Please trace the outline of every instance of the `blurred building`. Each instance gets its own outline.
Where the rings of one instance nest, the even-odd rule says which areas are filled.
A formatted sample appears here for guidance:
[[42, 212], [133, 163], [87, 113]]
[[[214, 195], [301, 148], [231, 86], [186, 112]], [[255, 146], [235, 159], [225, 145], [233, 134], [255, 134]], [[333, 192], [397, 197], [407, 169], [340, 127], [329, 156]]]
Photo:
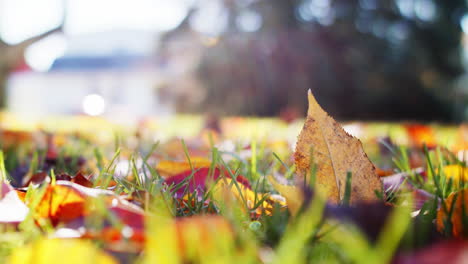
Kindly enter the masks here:
[[70, 114], [81, 114], [119, 116], [119, 118], [137, 118], [151, 114], [167, 114], [172, 112], [171, 105], [160, 101], [156, 89], [158, 82], [162, 81], [153, 57], [152, 52], [155, 42], [153, 33], [130, 31], [114, 32], [90, 34], [67, 39], [67, 47], [64, 55], [52, 61], [49, 69], [45, 72], [36, 71], [26, 67], [21, 67], [11, 75], [8, 85], [8, 108], [14, 113], [31, 115]]

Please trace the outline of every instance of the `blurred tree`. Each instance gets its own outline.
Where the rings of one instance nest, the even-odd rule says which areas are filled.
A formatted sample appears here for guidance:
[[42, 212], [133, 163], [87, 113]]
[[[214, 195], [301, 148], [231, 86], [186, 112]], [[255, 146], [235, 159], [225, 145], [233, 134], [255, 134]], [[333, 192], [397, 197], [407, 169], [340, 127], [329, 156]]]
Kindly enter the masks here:
[[55, 33], [62, 31], [63, 25], [65, 21], [66, 15], [66, 1], [68, 0], [63, 0], [63, 12], [62, 23], [58, 26], [36, 36], [27, 39], [17, 44], [9, 44], [0, 38], [0, 109], [3, 109], [6, 105], [6, 97], [7, 81], [10, 74], [13, 70], [25, 62], [24, 56], [26, 49], [35, 43]]
[[10, 45], [6, 43], [0, 39], [0, 110], [6, 106], [6, 97], [7, 81], [8, 77], [12, 71], [24, 62], [24, 54], [26, 49], [33, 44], [42, 39], [56, 32], [61, 31], [61, 26], [58, 27], [37, 36], [25, 40], [18, 44]]
[[[310, 88], [324, 107], [333, 115], [342, 119], [389, 119], [450, 120], [454, 118], [452, 103], [454, 80], [463, 73], [461, 37], [462, 33], [460, 22], [467, 9], [466, 0], [437, 1], [433, 0], [210, 0], [223, 6], [226, 26], [217, 36], [216, 44], [205, 47], [198, 70], [198, 75], [207, 90], [205, 100], [199, 104], [199, 110], [222, 111], [226, 114], [276, 115], [291, 109], [302, 111], [306, 109], [305, 91]], [[199, 12], [205, 7], [201, 0], [198, 4]]]

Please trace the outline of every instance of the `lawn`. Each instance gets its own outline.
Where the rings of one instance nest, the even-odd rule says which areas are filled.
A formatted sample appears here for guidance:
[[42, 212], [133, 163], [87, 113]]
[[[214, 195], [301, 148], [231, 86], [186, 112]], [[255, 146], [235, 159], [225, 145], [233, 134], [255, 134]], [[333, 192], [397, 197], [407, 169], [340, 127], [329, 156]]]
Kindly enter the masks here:
[[[219, 119], [196, 116], [178, 116], [172, 119], [150, 118], [131, 125], [86, 117], [53, 117], [33, 122], [3, 113], [2, 120], [0, 163], [1, 196], [0, 205], [0, 259], [2, 263], [62, 263], [65, 259], [69, 263], [132, 263], [416, 263], [449, 263], [462, 259], [468, 227], [464, 204], [468, 197], [464, 190], [468, 177], [464, 154], [468, 148], [468, 127], [432, 124], [347, 122], [342, 124], [345, 130], [361, 140], [365, 152], [376, 169], [375, 174], [383, 188], [374, 191], [357, 173], [344, 175], [347, 183], [339, 186], [339, 195], [332, 199], [329, 192], [321, 190], [322, 164], [320, 156], [312, 151], [310, 165], [302, 178], [294, 156], [304, 119], [288, 123], [283, 120], [234, 117]], [[371, 200], [356, 199], [363, 191], [370, 191], [374, 194]]]

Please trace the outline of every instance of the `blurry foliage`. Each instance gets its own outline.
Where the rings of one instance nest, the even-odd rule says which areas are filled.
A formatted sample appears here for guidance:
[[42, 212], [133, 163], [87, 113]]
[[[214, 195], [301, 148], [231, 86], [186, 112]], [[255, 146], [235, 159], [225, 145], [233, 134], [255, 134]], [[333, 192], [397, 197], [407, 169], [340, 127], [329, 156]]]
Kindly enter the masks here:
[[[462, 63], [462, 33], [460, 22], [467, 9], [466, 0], [436, 1], [432, 0], [224, 0], [216, 0], [223, 8], [225, 27], [215, 38], [203, 47], [197, 74], [206, 95], [197, 105], [182, 103], [182, 110], [189, 111], [195, 109], [223, 114], [279, 115], [285, 112], [302, 113], [306, 111], [305, 91], [310, 88], [324, 107], [334, 116], [340, 119], [381, 119], [456, 120], [462, 118], [463, 99], [455, 104], [454, 82], [464, 71]], [[198, 1], [184, 22], [176, 29], [168, 34], [193, 35], [194, 31], [187, 22], [203, 8], [202, 1]], [[259, 28], [254, 27], [260, 21]]]

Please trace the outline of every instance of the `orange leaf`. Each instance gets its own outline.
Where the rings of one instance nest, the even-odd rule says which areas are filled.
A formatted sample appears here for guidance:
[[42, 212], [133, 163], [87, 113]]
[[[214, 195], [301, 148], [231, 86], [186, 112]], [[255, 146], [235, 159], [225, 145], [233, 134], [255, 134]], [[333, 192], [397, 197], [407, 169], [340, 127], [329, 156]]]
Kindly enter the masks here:
[[159, 162], [156, 168], [159, 174], [163, 177], [168, 177], [176, 175], [181, 173], [185, 171], [189, 171], [192, 168], [210, 167], [211, 163], [211, 161], [205, 158], [201, 157], [194, 157], [196, 158], [191, 158], [191, 166], [189, 162], [185, 161], [169, 161], [167, 160]]
[[376, 167], [376, 172], [379, 177], [383, 177], [390, 176], [394, 174], [394, 171], [390, 170], [384, 170]]
[[115, 227], [106, 227], [98, 232], [86, 232], [82, 238], [103, 241], [106, 248], [118, 252], [140, 252], [143, 250], [145, 241], [145, 235], [144, 230], [130, 229], [132, 228], [125, 227], [121, 230]]
[[108, 207], [123, 223], [131, 227], [142, 228], [143, 222], [143, 213], [142, 209], [115, 195], [113, 192], [105, 190], [85, 187], [69, 181], [57, 181], [56, 185], [49, 185], [46, 190], [41, 200], [35, 209], [36, 217], [41, 218], [49, 218], [52, 224], [56, 225], [60, 222], [66, 223], [79, 217], [84, 216], [90, 213], [89, 208], [86, 208], [86, 200], [91, 197], [101, 197], [105, 200]]
[[[468, 233], [467, 226], [463, 224], [466, 220], [468, 209], [468, 189], [464, 189], [458, 192], [454, 193], [444, 200], [445, 206], [445, 210], [443, 205], [439, 207], [437, 214], [437, 218], [436, 220], [437, 228], [441, 233], [445, 228], [446, 221], [450, 222], [452, 226], [451, 232], [454, 237], [461, 238], [466, 238]], [[450, 218], [446, 213], [452, 211], [450, 210], [454, 210]], [[453, 203], [454, 208], [451, 207]]]
[[427, 147], [431, 148], [436, 146], [438, 144], [436, 144], [434, 132], [431, 127], [425, 125], [415, 124], [410, 124], [405, 126], [406, 129], [410, 138], [412, 144], [416, 147], [421, 147], [425, 144]]
[[35, 212], [39, 218], [49, 218], [54, 226], [60, 222], [65, 222], [65, 223], [84, 215], [85, 209], [85, 196], [70, 186], [58, 185], [49, 185], [46, 190], [39, 204], [35, 210]]

